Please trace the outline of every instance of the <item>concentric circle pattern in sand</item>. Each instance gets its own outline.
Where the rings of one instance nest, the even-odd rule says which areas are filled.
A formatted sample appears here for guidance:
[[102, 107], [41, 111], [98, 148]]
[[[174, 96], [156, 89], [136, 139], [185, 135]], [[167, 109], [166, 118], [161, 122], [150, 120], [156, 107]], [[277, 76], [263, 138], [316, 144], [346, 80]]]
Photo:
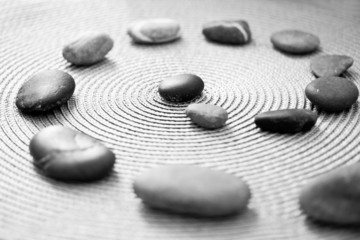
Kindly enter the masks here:
[[[310, 132], [291, 135], [270, 134], [257, 129], [253, 118], [263, 111], [291, 108], [315, 109], [304, 96], [304, 88], [314, 77], [309, 70], [309, 59], [320, 54], [345, 54], [355, 58], [355, 64], [344, 76], [360, 87], [359, 21], [360, 5], [358, 1], [307, 1], [229, 0], [225, 1], [207, 0], [192, 1], [146, 0], [78, 0], [50, 1], [46, 0], [16, 1], [5, 0], [0, 9], [0, 75], [0, 239], [11, 239], [194, 239], [360, 239], [359, 231], [352, 229], [335, 229], [312, 224], [300, 212], [297, 201], [299, 191], [309, 179], [334, 168], [359, 161], [360, 143], [360, 110], [358, 101], [350, 110], [335, 115], [319, 111], [318, 123]], [[145, 208], [132, 192], [131, 182], [137, 174], [151, 167], [170, 163], [182, 163], [197, 164], [225, 171], [244, 178], [250, 185], [252, 196], [248, 212], [234, 218], [215, 220], [190, 218], [158, 212]], [[97, 183], [71, 185], [54, 181], [43, 176], [34, 169], [28, 147], [30, 139], [43, 127], [60, 124], [83, 132], [102, 141], [115, 152], [117, 159], [114, 171], [111, 176]], [[18, 89], [31, 76], [39, 71], [52, 68], [63, 70], [74, 76], [77, 85], [74, 95], [68, 103], [50, 113], [37, 115], [25, 115], [16, 109], [15, 100]], [[205, 81], [205, 90], [194, 102], [211, 103], [225, 108], [230, 115], [226, 127], [212, 131], [202, 129], [191, 123], [184, 111], [190, 102], [177, 104], [164, 101], [158, 94], [158, 85], [163, 78], [182, 73], [194, 73]], [[85, 31], [100, 31], [110, 33], [116, 45], [105, 61], [89, 67], [75, 67], [66, 62], [61, 55], [62, 46]], [[127, 26], [134, 20], [151, 17], [170, 17], [180, 21], [183, 35], [179, 41], [162, 45], [134, 45], [126, 34]], [[250, 44], [240, 47], [221, 45], [206, 41], [201, 33], [202, 24], [209, 20], [241, 18], [249, 22], [254, 38]], [[314, 33], [321, 38], [321, 50], [313, 54], [302, 56], [290, 56], [274, 50], [269, 40], [271, 33], [288, 28], [295, 28]]]

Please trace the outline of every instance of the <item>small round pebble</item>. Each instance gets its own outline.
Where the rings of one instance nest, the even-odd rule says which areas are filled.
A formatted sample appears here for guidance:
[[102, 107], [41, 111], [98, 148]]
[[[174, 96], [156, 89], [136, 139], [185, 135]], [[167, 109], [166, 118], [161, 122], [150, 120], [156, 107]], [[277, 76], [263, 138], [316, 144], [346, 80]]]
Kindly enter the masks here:
[[275, 48], [279, 50], [287, 53], [296, 54], [304, 54], [312, 52], [318, 49], [320, 42], [319, 38], [313, 34], [297, 30], [285, 30], [274, 33], [271, 37], [271, 41]]
[[200, 126], [204, 128], [211, 129], [216, 129], [221, 127], [224, 126], [228, 118], [228, 114], [227, 114], [226, 110], [221, 107], [215, 105], [200, 103], [196, 103], [198, 104], [191, 104], [187, 107], [185, 111], [187, 116], [190, 117], [191, 121]]
[[333, 170], [316, 178], [306, 185], [301, 191], [299, 199], [300, 207], [304, 213], [312, 219], [316, 221], [340, 225], [360, 225], [360, 190], [359, 186], [360, 178], [360, 163], [355, 164]]
[[293, 133], [310, 130], [315, 124], [317, 120], [317, 114], [309, 110], [303, 109], [287, 109], [283, 110], [270, 111], [261, 113], [255, 117], [255, 124], [261, 129], [265, 131], [283, 133]]
[[216, 21], [210, 22], [205, 24], [202, 31], [204, 35], [208, 40], [220, 43], [228, 44], [241, 45], [245, 44], [251, 41], [251, 33], [249, 25], [246, 21], [242, 20], [224, 20], [220, 21]]
[[30, 153], [34, 159], [34, 164], [46, 175], [52, 178], [63, 181], [91, 181], [100, 179], [109, 174], [112, 169], [115, 162], [115, 156], [111, 151], [96, 140], [82, 133], [60, 126], [51, 126], [41, 130], [30, 140]]
[[151, 207], [182, 214], [187, 214], [197, 216], [213, 217], [230, 215], [238, 213], [247, 207], [250, 197], [250, 191], [248, 185], [241, 179], [223, 172], [218, 171], [193, 165], [183, 165], [177, 164], [175, 165], [167, 165], [153, 169], [138, 176], [135, 180], [133, 186], [136, 195], [142, 199], [144, 203]]
[[163, 18], [159, 18], [157, 19], [151, 19], [139, 20], [131, 24], [127, 32], [134, 42], [136, 43], [153, 44], [170, 42], [180, 38], [181, 34], [180, 29], [180, 24], [176, 20]]
[[323, 56], [319, 56], [312, 58], [310, 63], [310, 67], [315, 76], [319, 77], [334, 76], [339, 76], [352, 66], [354, 61], [351, 57], [343, 55], [325, 55]]
[[90, 65], [94, 64], [103, 60], [109, 51], [113, 48], [114, 42], [108, 34], [102, 33], [89, 33], [84, 35], [78, 39], [66, 45], [63, 49], [63, 56], [67, 61], [76, 65]]
[[23, 84], [19, 90], [17, 96], [16, 101], [16, 105], [21, 111], [26, 112], [41, 112], [50, 110], [63, 104], [68, 101], [73, 94], [75, 89], [75, 82], [71, 75], [65, 72], [58, 70], [46, 70], [36, 74]]
[[352, 82], [344, 78], [338, 77], [322, 77], [315, 80], [308, 84], [305, 90], [306, 97], [314, 104], [320, 108], [326, 111], [333, 112], [337, 112], [342, 111], [350, 107], [356, 102], [359, 95], [359, 91], [356, 85]]
[[203, 80], [199, 77], [195, 75], [191, 74], [179, 74], [181, 75], [176, 75], [168, 78], [164, 80], [160, 83], [158, 91], [161, 96], [166, 100], [172, 102], [184, 102], [189, 101], [193, 99], [201, 94], [204, 88], [204, 84]]

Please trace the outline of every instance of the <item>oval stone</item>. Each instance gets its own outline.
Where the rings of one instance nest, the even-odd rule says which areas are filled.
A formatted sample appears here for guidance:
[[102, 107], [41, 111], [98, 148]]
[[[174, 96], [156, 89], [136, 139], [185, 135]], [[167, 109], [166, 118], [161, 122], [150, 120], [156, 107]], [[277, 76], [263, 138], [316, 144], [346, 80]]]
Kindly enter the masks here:
[[271, 41], [275, 48], [279, 50], [287, 53], [298, 54], [304, 54], [312, 52], [318, 49], [320, 43], [320, 39], [316, 36], [310, 33], [305, 32], [297, 30], [285, 30], [274, 33], [271, 37]]
[[325, 55], [323, 56], [318, 56], [313, 58], [310, 63], [310, 67], [315, 76], [319, 77], [330, 76], [338, 76], [345, 72], [346, 70], [352, 66], [354, 61], [351, 57], [343, 55]]
[[245, 209], [250, 198], [250, 191], [246, 183], [241, 179], [223, 172], [213, 170], [193, 165], [165, 165], [151, 170], [137, 177], [133, 185], [136, 195], [142, 199], [144, 203], [151, 207], [166, 210], [177, 213], [199, 216], [215, 217], [235, 214]]
[[57, 180], [68, 181], [91, 181], [99, 179], [109, 174], [112, 169], [115, 162], [115, 155], [107, 148], [99, 142], [89, 136], [71, 129], [60, 126], [51, 126], [43, 129], [32, 138], [30, 142], [30, 153], [34, 159], [34, 164], [46, 175]]
[[36, 74], [32, 77], [26, 82], [22, 85], [18, 92], [16, 100], [16, 105], [21, 111], [28, 112], [38, 112], [47, 111], [59, 106], [68, 101], [72, 95], [75, 89], [75, 82], [71, 75], [65, 72], [58, 70], [46, 70]]
[[338, 77], [322, 77], [315, 80], [308, 84], [305, 90], [305, 93], [308, 99], [314, 104], [325, 111], [334, 112], [342, 111], [348, 108], [357, 101], [359, 95], [359, 91], [356, 85], [352, 82], [344, 78]]
[[180, 28], [180, 24], [176, 20], [163, 18], [157, 19], [151, 19], [139, 20], [131, 24], [127, 32], [132, 39], [135, 43], [143, 43], [147, 44], [158, 43], [163, 43], [173, 41], [181, 37]]
[[317, 120], [317, 114], [309, 110], [303, 109], [288, 109], [282, 110], [270, 111], [261, 113], [255, 117], [255, 124], [261, 129], [265, 131], [273, 132], [286, 133], [293, 133], [310, 130], [315, 124]]
[[220, 43], [229, 44], [242, 45], [247, 43], [251, 41], [251, 33], [249, 25], [246, 21], [242, 20], [224, 20], [222, 21], [215, 21], [207, 23], [203, 26], [203, 31], [202, 31], [204, 35], [208, 40]]
[[102, 33], [89, 33], [66, 45], [63, 49], [63, 56], [67, 61], [76, 65], [91, 65], [103, 60], [109, 51], [113, 48], [114, 42], [108, 34]]
[[184, 102], [189, 101], [193, 99], [201, 94], [204, 88], [204, 84], [203, 80], [199, 77], [195, 75], [191, 74], [181, 74], [174, 76], [170, 77], [162, 81], [159, 86], [159, 93], [165, 100], [173, 102]]
[[359, 185], [360, 179], [360, 164], [356, 163], [348, 166], [333, 170], [314, 179], [303, 188], [300, 194], [299, 200], [300, 206], [303, 212], [312, 219], [317, 221], [342, 225], [360, 225], [360, 189]]
[[226, 110], [221, 107], [215, 105], [200, 103], [196, 103], [198, 104], [191, 104], [187, 107], [185, 111], [187, 116], [196, 124], [204, 128], [211, 129], [216, 129], [221, 127], [224, 126], [228, 118], [228, 114], [227, 114]]

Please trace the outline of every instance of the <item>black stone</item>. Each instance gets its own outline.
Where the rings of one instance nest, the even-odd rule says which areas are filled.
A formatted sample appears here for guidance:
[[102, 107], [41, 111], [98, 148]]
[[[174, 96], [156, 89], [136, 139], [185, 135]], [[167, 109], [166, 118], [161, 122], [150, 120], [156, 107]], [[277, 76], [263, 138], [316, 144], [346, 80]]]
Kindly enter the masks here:
[[60, 126], [53, 126], [43, 129], [32, 138], [30, 142], [30, 153], [33, 157], [35, 166], [39, 168], [46, 175], [52, 178], [63, 181], [91, 181], [100, 179], [109, 174], [112, 169], [115, 162], [115, 156], [110, 150], [94, 139], [82, 133]]
[[22, 85], [18, 92], [16, 100], [16, 105], [21, 111], [28, 112], [40, 112], [47, 111], [54, 108], [59, 106], [68, 101], [72, 95], [75, 89], [75, 82], [71, 75], [65, 72], [58, 70], [45, 70], [35, 75]]
[[265, 131], [273, 132], [286, 133], [293, 133], [310, 130], [315, 124], [317, 119], [317, 114], [309, 110], [301, 109], [288, 109], [284, 110], [270, 111], [259, 114], [255, 118], [255, 124], [261, 129]]
[[220, 43], [229, 44], [242, 45], [247, 43], [251, 41], [251, 33], [249, 25], [246, 21], [242, 20], [226, 20], [222, 21], [216, 21], [210, 22], [204, 25], [202, 31], [204, 35], [208, 40]]
[[359, 95], [359, 91], [356, 85], [352, 82], [344, 78], [338, 77], [322, 77], [315, 80], [308, 84], [305, 90], [305, 93], [308, 99], [314, 104], [325, 111], [334, 112], [342, 111], [348, 108], [357, 101]]
[[279, 50], [287, 53], [298, 54], [304, 54], [312, 52], [318, 49], [320, 43], [320, 39], [316, 36], [310, 33], [305, 32], [297, 30], [285, 30], [274, 33], [271, 37], [271, 41], [275, 48]]
[[345, 72], [346, 70], [352, 66], [354, 61], [351, 57], [343, 55], [325, 55], [323, 56], [318, 56], [313, 58], [310, 63], [310, 67], [315, 76], [319, 77], [330, 76], [338, 76]]
[[203, 80], [199, 77], [195, 75], [191, 74], [181, 74], [174, 76], [170, 77], [162, 81], [159, 86], [159, 93], [165, 100], [173, 102], [184, 102], [189, 101], [193, 99], [201, 94], [204, 88], [204, 84]]

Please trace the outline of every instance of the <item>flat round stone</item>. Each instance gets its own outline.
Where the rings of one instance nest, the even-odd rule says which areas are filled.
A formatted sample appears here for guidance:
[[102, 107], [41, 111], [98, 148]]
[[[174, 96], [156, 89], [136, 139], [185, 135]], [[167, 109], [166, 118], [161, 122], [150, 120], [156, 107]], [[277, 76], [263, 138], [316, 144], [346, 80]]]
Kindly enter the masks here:
[[75, 89], [75, 82], [71, 75], [65, 72], [58, 70], [46, 70], [36, 74], [32, 77], [26, 82], [22, 85], [18, 92], [16, 100], [16, 105], [21, 111], [28, 112], [38, 112], [47, 111], [59, 106], [63, 104], [69, 100], [73, 93]]
[[181, 37], [180, 28], [180, 24], [176, 20], [163, 18], [155, 19], [151, 19], [139, 20], [131, 24], [127, 32], [134, 42], [136, 43], [153, 44], [171, 42]]
[[225, 20], [221, 21], [216, 21], [210, 22], [205, 24], [202, 31], [205, 37], [209, 40], [215, 42], [227, 44], [242, 45], [247, 43], [251, 41], [251, 33], [249, 25], [246, 21], [242, 20]]
[[96, 140], [82, 133], [60, 126], [51, 126], [43, 129], [32, 138], [30, 142], [30, 153], [34, 159], [34, 164], [46, 175], [57, 180], [68, 181], [91, 181], [100, 179], [109, 174], [112, 169], [115, 162], [115, 156], [111, 151]]
[[344, 78], [338, 77], [322, 77], [315, 80], [308, 84], [305, 90], [305, 93], [308, 99], [314, 104], [325, 111], [334, 112], [342, 111], [352, 106], [356, 102], [359, 95], [359, 91], [356, 85], [352, 82]]
[[271, 41], [275, 48], [279, 50], [287, 53], [298, 54], [304, 54], [312, 52], [318, 49], [320, 42], [319, 38], [313, 34], [297, 30], [285, 30], [274, 33], [271, 37]]
[[181, 75], [176, 75], [168, 78], [162, 81], [159, 86], [159, 93], [165, 100], [173, 102], [184, 102], [189, 101], [193, 99], [201, 94], [204, 88], [204, 84], [203, 80], [199, 77], [195, 75], [191, 74], [179, 74]]
[[255, 124], [261, 129], [265, 131], [273, 132], [286, 133], [293, 133], [310, 130], [315, 124], [317, 120], [317, 114], [309, 110], [303, 109], [288, 109], [282, 110], [270, 111], [261, 113], [255, 117]]
[[334, 224], [343, 225], [360, 225], [360, 190], [359, 186], [360, 178], [360, 163], [355, 164], [333, 170], [314, 179], [303, 188], [300, 194], [299, 201], [300, 207], [304, 213], [312, 219], [317, 221]]
[[211, 129], [216, 129], [221, 127], [224, 126], [228, 118], [228, 114], [227, 114], [226, 110], [221, 107], [215, 105], [200, 103], [196, 103], [198, 104], [191, 104], [187, 107], [185, 111], [187, 116], [190, 117], [191, 121], [200, 126], [204, 128]]
[[310, 67], [313, 73], [318, 77], [335, 76], [339, 76], [352, 66], [354, 61], [351, 57], [343, 55], [325, 55], [323, 56], [319, 56], [312, 58], [310, 63]]
[[215, 217], [235, 214], [245, 209], [250, 198], [250, 191], [247, 184], [241, 179], [223, 172], [213, 170], [193, 165], [168, 165], [155, 168], [137, 177], [134, 182], [133, 187], [136, 195], [142, 199], [144, 203], [151, 207], [166, 210], [177, 213], [199, 216]]
[[91, 65], [101, 61], [105, 59], [105, 57], [108, 53], [113, 47], [114, 43], [110, 36], [105, 33], [88, 33], [68, 44], [63, 48], [63, 56], [67, 61], [76, 65]]

